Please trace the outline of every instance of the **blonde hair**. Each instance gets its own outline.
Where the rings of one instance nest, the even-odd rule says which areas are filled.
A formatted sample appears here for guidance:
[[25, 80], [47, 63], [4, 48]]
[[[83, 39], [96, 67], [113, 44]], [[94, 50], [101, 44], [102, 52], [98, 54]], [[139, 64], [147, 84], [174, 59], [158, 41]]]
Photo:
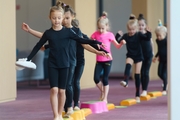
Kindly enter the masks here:
[[158, 25], [155, 30], [155, 32], [156, 34], [161, 33], [163, 33], [165, 36], [167, 33], [167, 28], [166, 27], [162, 25], [160, 18], [158, 21]]
[[127, 29], [129, 29], [129, 26], [132, 26], [137, 28], [138, 31], [138, 20], [137, 20], [135, 15], [133, 14], [131, 14], [129, 18], [129, 21], [127, 23]]
[[60, 11], [63, 15], [64, 13], [64, 9], [62, 8], [62, 4], [65, 4], [59, 0], [57, 0], [56, 5], [52, 7], [51, 7], [49, 15], [50, 16], [52, 12], [56, 11]]
[[108, 16], [107, 12], [104, 11], [101, 17], [99, 17], [97, 21], [97, 25], [101, 24], [105, 25], [109, 27], [109, 19], [106, 17]]
[[167, 33], [167, 28], [164, 26], [157, 26], [155, 30], [155, 32], [156, 34], [161, 33], [163, 33], [165, 36]]

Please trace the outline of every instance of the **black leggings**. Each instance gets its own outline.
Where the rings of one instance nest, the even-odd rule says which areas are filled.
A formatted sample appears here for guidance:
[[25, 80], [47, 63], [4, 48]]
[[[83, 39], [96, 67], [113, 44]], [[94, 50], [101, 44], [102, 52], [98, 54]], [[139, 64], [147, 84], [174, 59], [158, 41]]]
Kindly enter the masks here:
[[163, 90], [166, 90], [167, 84], [167, 62], [159, 62], [158, 69], [158, 76], [162, 79], [164, 86], [163, 85]]
[[107, 86], [108, 84], [108, 77], [111, 69], [112, 63], [112, 61], [107, 61], [105, 62], [97, 62], [95, 67], [94, 74], [94, 81], [97, 85], [100, 81], [100, 78], [102, 70], [103, 70], [103, 75], [102, 82], [104, 86]]
[[150, 58], [144, 58], [143, 63], [142, 61], [141, 75], [142, 91], [143, 90], [147, 90], [149, 82], [149, 72], [151, 65], [152, 61], [152, 57], [148, 57]]
[[66, 88], [66, 99], [65, 106], [64, 107], [66, 113], [68, 108], [68, 107], [72, 107], [73, 94], [73, 90], [72, 86], [73, 78], [75, 67], [76, 66], [70, 66], [69, 71], [67, 83]]
[[74, 106], [79, 106], [80, 91], [80, 81], [84, 68], [84, 64], [77, 64], [77, 67], [76, 65], [74, 74], [73, 83], [73, 89], [74, 93], [73, 98], [74, 102]]

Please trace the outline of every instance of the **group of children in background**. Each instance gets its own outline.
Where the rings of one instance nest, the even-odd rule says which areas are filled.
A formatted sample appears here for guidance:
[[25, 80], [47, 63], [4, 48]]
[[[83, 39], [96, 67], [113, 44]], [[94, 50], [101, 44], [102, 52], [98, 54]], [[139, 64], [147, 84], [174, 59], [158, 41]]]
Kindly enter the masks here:
[[[41, 47], [48, 41], [48, 45], [45, 45], [45, 49], [50, 49], [48, 64], [48, 70], [50, 86], [50, 100], [54, 116], [54, 120], [63, 120], [62, 113], [64, 109], [66, 113], [63, 117], [69, 117], [73, 112], [73, 110], [79, 110], [80, 82], [81, 75], [82, 75], [85, 63], [84, 52], [84, 48], [91, 52], [96, 53], [96, 63], [94, 71], [94, 81], [101, 93], [100, 100], [108, 103], [108, 94], [109, 90], [108, 77], [110, 72], [113, 59], [111, 51], [111, 42], [117, 48], [119, 49], [126, 44], [127, 51], [126, 58], [126, 63], [124, 73], [124, 80], [119, 83], [124, 87], [128, 87], [128, 81], [130, 77], [130, 73], [132, 65], [135, 64], [135, 74], [134, 74], [136, 90], [135, 94], [137, 102], [140, 102], [140, 96], [147, 96], [147, 91], [149, 80], [149, 72], [152, 61], [154, 62], [158, 59], [159, 60], [158, 73], [159, 77], [163, 80], [163, 95], [166, 95], [167, 83], [167, 30], [165, 26], [159, 25], [155, 31], [157, 39], [156, 40], [158, 47], [158, 52], [153, 59], [154, 54], [152, 37], [151, 32], [147, 27], [147, 23], [145, 19], [141, 13], [137, 20], [134, 15], [131, 15], [127, 23], [127, 33], [123, 34], [121, 30], [115, 35], [109, 31], [109, 21], [106, 13], [104, 12], [102, 16], [97, 20], [97, 26], [98, 30], [93, 33], [89, 39], [86, 35], [82, 33], [79, 27], [79, 23], [77, 19], [75, 19], [76, 14], [72, 8], [68, 5], [62, 2], [57, 0], [56, 5], [51, 8], [49, 16], [52, 24], [52, 27], [43, 33], [34, 30], [30, 28], [27, 24], [23, 23], [22, 28], [26, 31], [39, 38], [41, 38], [27, 58], [27, 61], [31, 60]], [[142, 82], [142, 94], [140, 95], [140, 85]], [[103, 70], [102, 81], [100, 77]], [[72, 104], [74, 101], [74, 107]]]

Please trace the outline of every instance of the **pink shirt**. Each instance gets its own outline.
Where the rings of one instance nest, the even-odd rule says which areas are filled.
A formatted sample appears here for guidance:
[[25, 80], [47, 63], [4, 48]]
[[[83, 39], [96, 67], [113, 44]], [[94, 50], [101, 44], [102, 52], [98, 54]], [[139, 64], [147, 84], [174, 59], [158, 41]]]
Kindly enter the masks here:
[[[114, 34], [110, 32], [105, 33], [101, 33], [98, 31], [94, 32], [91, 36], [91, 38], [103, 43], [103, 45], [104, 43], [106, 47], [104, 49], [108, 52], [109, 52], [110, 55], [111, 53], [111, 43], [114, 39], [115, 40]], [[100, 55], [96, 55], [96, 61], [101, 61], [99, 62], [104, 61], [108, 61], [112, 60], [108, 58]]]

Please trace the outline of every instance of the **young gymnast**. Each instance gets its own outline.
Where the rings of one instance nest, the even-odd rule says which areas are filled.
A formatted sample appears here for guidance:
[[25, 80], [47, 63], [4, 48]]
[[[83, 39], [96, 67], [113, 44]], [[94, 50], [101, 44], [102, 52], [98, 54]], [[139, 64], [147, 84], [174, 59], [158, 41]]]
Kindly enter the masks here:
[[[90, 51], [96, 53], [97, 55], [99, 51], [95, 50], [97, 52], [91, 51], [95, 49], [91, 47], [91, 46], [83, 44], [81, 44], [77, 43], [73, 45], [76, 46], [76, 49], [77, 50], [73, 51], [77, 53], [74, 55], [74, 60], [75, 58], [77, 62], [76, 63], [74, 70], [71, 74], [72, 74], [72, 76], [69, 81], [66, 90], [66, 95], [67, 97], [65, 107], [65, 111], [66, 113], [64, 117], [70, 117], [70, 116], [73, 112], [72, 101], [73, 103], [73, 98], [78, 97], [76, 89], [77, 86], [81, 86], [80, 85], [79, 81], [77, 84], [77, 76], [82, 74], [82, 73], [81, 69], [78, 68], [81, 67], [82, 64], [84, 64], [84, 48], [86, 49], [91, 48]], [[82, 37], [83, 35], [78, 27], [78, 25], [76, 19], [74, 19], [76, 14], [75, 13], [73, 9], [69, 6], [68, 5], [64, 7], [65, 13], [65, 17], [63, 22], [66, 27], [71, 28], [75, 31], [75, 33]], [[76, 101], [74, 103], [74, 110], [79, 110], [79, 107]], [[77, 27], [73, 27], [73, 25], [75, 26]], [[103, 50], [102, 48], [99, 50]], [[94, 47], [96, 46], [91, 45]], [[102, 55], [103, 54], [98, 54], [100, 55]], [[73, 90], [74, 87], [74, 92]], [[87, 39], [89, 39], [88, 37]], [[96, 49], [98, 49], [97, 47]]]
[[135, 74], [134, 76], [135, 80], [136, 92], [135, 94], [137, 103], [138, 102], [140, 102], [140, 74], [143, 58], [142, 50], [140, 42], [141, 40], [146, 39], [146, 38], [151, 36], [150, 32], [147, 32], [147, 35], [140, 33], [142, 32], [138, 32], [139, 30], [138, 25], [138, 21], [135, 17], [134, 15], [131, 15], [128, 22], [127, 23], [127, 28], [128, 32], [126, 33], [121, 37], [121, 36], [118, 32], [116, 35], [116, 39], [120, 41], [123, 40], [127, 41], [126, 42], [127, 53], [126, 56], [126, 64], [124, 74], [124, 80], [120, 82], [121, 85], [125, 87], [128, 87], [128, 82], [130, 75], [131, 67], [134, 63], [135, 65]]
[[[91, 46], [90, 46], [86, 44], [80, 44], [75, 42], [77, 41], [71, 41], [70, 48], [70, 54], [69, 54], [71, 59], [70, 60], [70, 67], [68, 76], [68, 80], [66, 88], [66, 103], [64, 107], [66, 113], [64, 117], [68, 117], [73, 113], [72, 102], [73, 96], [75, 97], [77, 95], [73, 95], [72, 83], [73, 83], [73, 76], [76, 78], [79, 74], [83, 74], [81, 72], [81, 70], [77, 69], [78, 65], [83, 64], [84, 64], [84, 53], [84, 48], [91, 52], [101, 55], [104, 55], [105, 53], [106, 51], [101, 48], [100, 49], [95, 45], [91, 44]], [[61, 6], [64, 10], [65, 11], [64, 15], [65, 17], [63, 21], [63, 25], [68, 28], [71, 28], [74, 32], [80, 36], [82, 36], [82, 34], [79, 28], [75, 27], [72, 26], [72, 23], [75, 26], [77, 26], [74, 18], [75, 17], [75, 13], [72, 8], [68, 5], [65, 4], [61, 2]], [[33, 35], [41, 38], [42, 37], [42, 33], [34, 30], [30, 28], [27, 24], [24, 23], [22, 27], [25, 31], [27, 31]], [[79, 109], [75, 103], [74, 108], [75, 110]], [[49, 48], [49, 45], [44, 46], [47, 48]], [[79, 81], [77, 85], [76, 83], [76, 87], [78, 85], [79, 87]], [[102, 50], [102, 51], [95, 50], [97, 49]], [[82, 55], [83, 57], [83, 58], [80, 58]], [[73, 86], [73, 88], [77, 88], [75, 87]], [[90, 47], [93, 46], [94, 48]], [[94, 49], [95, 47], [96, 49]], [[103, 52], [104, 50], [105, 52]], [[81, 56], [79, 57], [77, 56]], [[75, 71], [75, 75], [74, 73]]]
[[43, 36], [40, 40], [35, 46], [30, 54], [27, 58], [27, 61], [30, 61], [42, 46], [48, 41], [49, 45], [50, 53], [49, 51], [48, 70], [50, 86], [50, 100], [54, 116], [54, 120], [63, 120], [62, 115], [64, 105], [66, 96], [65, 95], [65, 90], [68, 77], [68, 75], [70, 64], [70, 59], [69, 55], [70, 45], [73, 40], [75, 40], [84, 44], [90, 44], [88, 43], [95, 44], [103, 44], [100, 42], [92, 40], [84, 39], [75, 34], [73, 30], [69, 28], [66, 28], [62, 26], [62, 22], [64, 13], [64, 11], [61, 6], [60, 2], [57, 2], [57, 5], [52, 7], [50, 10], [50, 14], [49, 17], [51, 21], [52, 25], [52, 27], [44, 32]]
[[[109, 89], [108, 78], [110, 71], [112, 63], [112, 58], [109, 58], [97, 55], [96, 58], [96, 64], [94, 72], [94, 81], [96, 85], [100, 91], [101, 93], [100, 100], [101, 100], [107, 103], [108, 102], [107, 100]], [[123, 39], [120, 44], [117, 42], [115, 38], [113, 33], [109, 32], [109, 21], [107, 17], [107, 13], [105, 12], [103, 12], [102, 16], [98, 19], [97, 24], [98, 30], [94, 32], [91, 36], [92, 39], [96, 39], [96, 40], [104, 43], [106, 47], [105, 50], [107, 50], [111, 56], [111, 43], [113, 43], [115, 47], [119, 49], [120, 48], [126, 43]], [[103, 74], [102, 83], [100, 79], [101, 73], [103, 70]]]
[[147, 95], [147, 91], [149, 82], [149, 71], [151, 66], [153, 55], [153, 42], [151, 36], [152, 36], [151, 33], [148, 33], [147, 28], [147, 23], [143, 15], [144, 14], [139, 14], [138, 21], [139, 27], [139, 31], [144, 34], [150, 34], [149, 37], [148, 37], [143, 40], [141, 40], [142, 51], [144, 59], [142, 62], [141, 75], [142, 91], [143, 89], [141, 96], [145, 96]]
[[158, 69], [158, 76], [162, 79], [163, 83], [163, 89], [162, 94], [165, 95], [167, 94], [167, 90], [166, 92], [167, 88], [167, 29], [166, 27], [161, 25], [160, 23], [157, 28], [155, 30], [156, 37], [157, 37], [156, 41], [158, 49], [157, 53], [153, 59], [153, 62], [156, 62], [158, 58], [159, 62]]

